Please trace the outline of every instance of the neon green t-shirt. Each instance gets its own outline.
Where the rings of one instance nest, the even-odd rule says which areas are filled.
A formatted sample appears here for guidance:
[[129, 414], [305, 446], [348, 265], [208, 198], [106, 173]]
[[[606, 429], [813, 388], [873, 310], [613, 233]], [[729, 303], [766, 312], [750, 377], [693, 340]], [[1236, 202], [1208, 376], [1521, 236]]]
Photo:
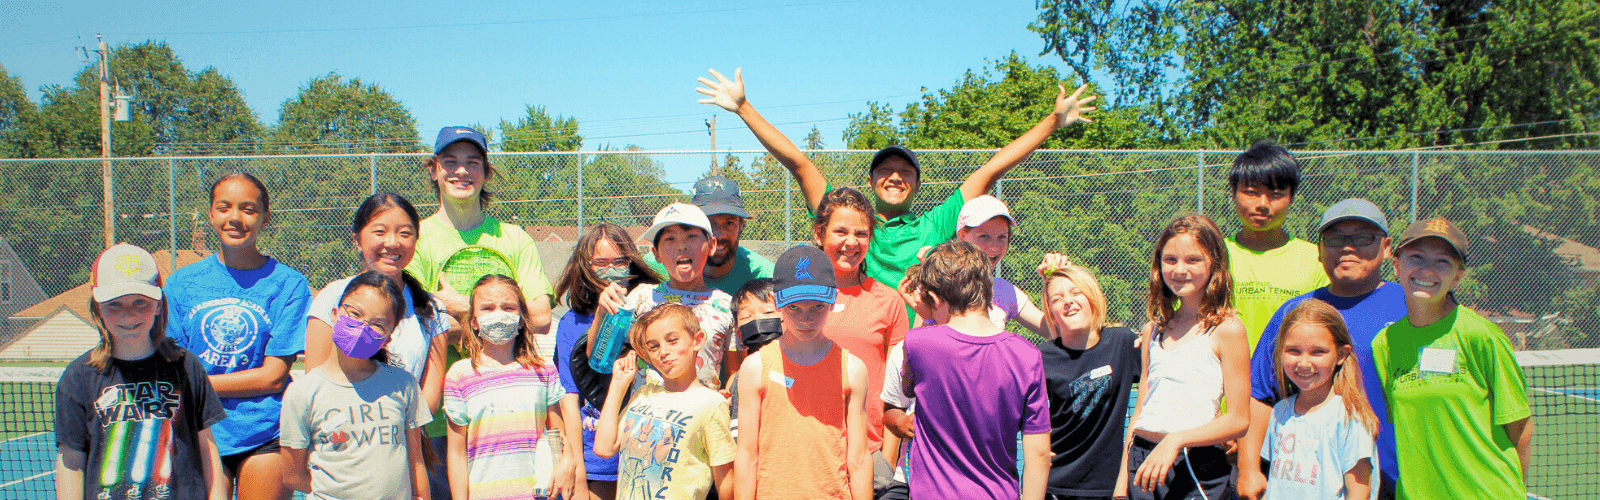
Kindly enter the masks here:
[[[480, 225], [468, 231], [457, 231], [436, 214], [422, 221], [414, 257], [405, 270], [420, 281], [423, 287], [432, 293], [440, 289], [439, 271], [445, 261], [457, 251], [469, 245], [479, 245], [493, 249], [506, 256], [515, 271], [517, 281], [526, 299], [532, 301], [543, 295], [553, 308], [555, 304], [550, 291], [550, 282], [544, 273], [538, 251], [531, 236], [521, 228], [486, 216]], [[456, 290], [467, 295], [469, 290]]]
[[1516, 447], [1502, 426], [1531, 416], [1522, 370], [1516, 363], [1509, 343], [1502, 330], [1472, 311], [1460, 306], [1434, 324], [1417, 329], [1404, 318], [1388, 327], [1372, 341], [1373, 359], [1394, 425], [1398, 466], [1403, 473], [1397, 494], [1400, 499], [1474, 498], [1523, 499], [1526, 491]]
[[[918, 263], [917, 253], [922, 247], [936, 245], [952, 238], [955, 234], [958, 216], [965, 202], [960, 190], [956, 189], [940, 204], [921, 214], [909, 212], [887, 219], [880, 215], [873, 214], [879, 224], [874, 230], [863, 265], [866, 275], [876, 281], [892, 287], [897, 287], [905, 273], [905, 269]], [[831, 192], [834, 188], [830, 183], [825, 189]], [[814, 218], [815, 212], [807, 212]]]
[[1255, 252], [1240, 246], [1231, 235], [1225, 243], [1229, 256], [1229, 265], [1233, 280], [1231, 301], [1246, 329], [1248, 347], [1253, 353], [1257, 342], [1263, 335], [1264, 329], [1278, 309], [1288, 300], [1329, 284], [1328, 279], [1318, 259], [1318, 250], [1315, 244], [1293, 237], [1283, 246], [1263, 252]]

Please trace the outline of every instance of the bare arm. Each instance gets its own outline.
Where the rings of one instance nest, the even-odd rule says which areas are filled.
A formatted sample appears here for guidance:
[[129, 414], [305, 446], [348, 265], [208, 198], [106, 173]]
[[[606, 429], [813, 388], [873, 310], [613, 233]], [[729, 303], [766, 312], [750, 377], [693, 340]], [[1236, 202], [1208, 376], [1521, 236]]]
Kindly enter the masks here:
[[855, 500], [869, 500], [873, 498], [873, 476], [874, 466], [867, 447], [865, 405], [867, 386], [867, 371], [863, 362], [853, 355], [847, 355], [846, 359], [850, 390], [847, 396], [846, 427], [846, 461], [849, 471], [850, 489]]
[[444, 379], [449, 366], [444, 366], [446, 362], [446, 335], [440, 334], [431, 341], [426, 363], [422, 374], [421, 387], [421, 392], [430, 413], [437, 413], [442, 402]]
[[290, 489], [304, 493], [310, 493], [310, 479], [308, 463], [308, 450], [286, 447], [281, 447], [280, 455], [284, 463], [283, 474], [284, 485]]
[[1026, 328], [1036, 334], [1044, 338], [1053, 340], [1052, 333], [1045, 323], [1044, 312], [1039, 308], [1029, 299], [1027, 295], [1019, 290], [1019, 312], [1015, 319], [1019, 323]]
[[[565, 406], [559, 403], [554, 407], [549, 409], [547, 426], [553, 431], [548, 441], [553, 448], [552, 455], [555, 459], [552, 473], [551, 494], [558, 495], [562, 498], [574, 498], [574, 487], [576, 483], [574, 477], [575, 461], [581, 462], [581, 456], [575, 460], [571, 451], [574, 448], [581, 449], [581, 434], [573, 438], [566, 438], [562, 433], [568, 415], [572, 415], [575, 420], [578, 412], [567, 413]], [[576, 446], [567, 442], [566, 439], [573, 439], [577, 441]]]
[[615, 361], [608, 393], [596, 426], [593, 450], [596, 455], [603, 458], [610, 458], [617, 454], [622, 447], [624, 437], [619, 433], [620, 414], [624, 405], [623, 399], [637, 372], [636, 360], [638, 356], [633, 352], [629, 352]]
[[219, 397], [241, 398], [280, 393], [286, 389], [289, 381], [289, 369], [296, 356], [268, 356], [262, 360], [263, 366], [230, 373], [209, 375], [209, 381]]
[[758, 438], [760, 434], [762, 385], [761, 376], [762, 369], [761, 356], [751, 356], [746, 359], [737, 376], [741, 378], [738, 389], [740, 393], [739, 403], [740, 431], [737, 440], [737, 449], [735, 461], [735, 499], [740, 500], [754, 500], [756, 495], [756, 461], [758, 457]]
[[197, 443], [202, 463], [202, 473], [208, 488], [208, 497], [212, 500], [226, 500], [230, 497], [232, 492], [231, 483], [224, 470], [216, 444], [209, 429], [203, 429], [198, 433]]
[[[545, 335], [549, 334], [552, 320], [551, 300], [549, 295], [541, 295], [532, 299], [526, 301], [528, 305], [529, 328], [531, 333], [535, 335]], [[553, 338], [547, 341], [553, 342]]]
[[745, 98], [742, 69], [736, 69], [735, 78], [732, 82], [715, 70], [709, 70], [715, 81], [702, 77], [697, 80], [708, 88], [697, 88], [697, 91], [710, 97], [700, 100], [700, 104], [713, 104], [738, 115], [761, 143], [796, 179], [808, 208], [814, 213], [826, 191], [826, 181], [816, 167], [797, 146], [761, 116]]
[[[1222, 413], [1209, 422], [1192, 429], [1169, 433], [1158, 443], [1138, 470], [1134, 479], [1147, 490], [1153, 490], [1156, 486], [1164, 483], [1167, 472], [1181, 451], [1186, 448], [1221, 444], [1244, 436], [1249, 425], [1251, 405], [1247, 404], [1232, 404]], [[1249, 353], [1246, 347], [1245, 332], [1242, 323], [1235, 317], [1226, 321], [1214, 330], [1213, 348], [1220, 360], [1223, 380], [1224, 399], [1228, 401], [1246, 401], [1250, 399], [1248, 373]]]
[[1129, 487], [1131, 479], [1129, 471], [1129, 453], [1133, 439], [1134, 430], [1141, 414], [1143, 406], [1149, 395], [1147, 388], [1149, 377], [1149, 353], [1148, 349], [1154, 327], [1153, 323], [1147, 323], [1140, 335], [1139, 347], [1141, 354], [1141, 372], [1135, 406], [1128, 422], [1125, 434], [1121, 464], [1118, 471], [1118, 477], [1113, 495], [1130, 495]]
[[734, 495], [734, 481], [732, 481], [734, 465], [733, 463], [727, 463], [722, 465], [712, 466], [711, 470], [713, 485], [717, 493], [717, 498], [726, 498], [731, 499]]
[[573, 462], [574, 490], [579, 491], [587, 491], [587, 480], [581, 440], [583, 435], [582, 430], [581, 405], [579, 396], [574, 393], [568, 393], [563, 396], [560, 404], [564, 414], [563, 421], [563, 435], [575, 443], [571, 445], [567, 445], [565, 449]]
[[425, 466], [423, 462], [423, 454], [422, 449], [424, 445], [423, 430], [420, 426], [407, 431], [408, 466], [413, 493], [411, 497], [426, 500], [430, 498], [430, 490]]
[[453, 422], [448, 422], [447, 447], [448, 481], [452, 497], [465, 499], [469, 498], [468, 462], [467, 457], [465, 428]]
[[1046, 488], [1051, 464], [1050, 433], [1025, 433], [1022, 438], [1024, 465], [1020, 495], [1020, 500], [1041, 500], [1045, 498]]
[[305, 337], [306, 342], [305, 359], [305, 370], [310, 370], [320, 365], [332, 356], [331, 325], [318, 318], [308, 318]]
[[1047, 139], [1055, 130], [1079, 121], [1087, 122], [1092, 121], [1081, 115], [1098, 108], [1082, 106], [1098, 98], [1094, 95], [1080, 100], [1079, 96], [1088, 88], [1086, 84], [1077, 89], [1071, 96], [1067, 95], [1064, 87], [1058, 85], [1059, 90], [1055, 105], [1054, 111], [1029, 130], [1002, 148], [987, 162], [972, 173], [959, 187], [964, 200], [969, 200], [989, 191], [997, 179], [1025, 159]]
[[[1238, 462], [1239, 466], [1238, 479], [1239, 495], [1243, 498], [1252, 500], [1260, 497], [1265, 491], [1267, 479], [1261, 471], [1258, 464], [1262, 459], [1261, 453], [1266, 431], [1271, 417], [1271, 407], [1256, 399], [1250, 398], [1251, 409], [1248, 429], [1244, 437], [1239, 440]], [[1348, 498], [1359, 498], [1355, 497], [1347, 495]]]
[[58, 447], [55, 471], [56, 499], [61, 500], [83, 500], [84, 471], [86, 464], [86, 453], [65, 447]]
[[1503, 425], [1506, 434], [1516, 445], [1517, 454], [1520, 460], [1523, 476], [1525, 483], [1531, 466], [1532, 448], [1532, 439], [1534, 431], [1534, 424], [1530, 418], [1523, 419]]
[[1362, 459], [1342, 476], [1345, 487], [1345, 493], [1344, 498], [1358, 500], [1370, 497], [1373, 476], [1372, 472], [1371, 459]]

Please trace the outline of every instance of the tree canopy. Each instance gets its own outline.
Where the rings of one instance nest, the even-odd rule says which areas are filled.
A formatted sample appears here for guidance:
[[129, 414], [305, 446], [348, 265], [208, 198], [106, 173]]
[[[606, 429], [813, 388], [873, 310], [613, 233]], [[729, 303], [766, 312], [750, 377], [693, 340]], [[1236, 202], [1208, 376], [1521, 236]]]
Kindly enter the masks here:
[[277, 152], [320, 153], [414, 152], [423, 149], [414, 118], [406, 107], [378, 85], [365, 83], [359, 78], [347, 79], [335, 72], [311, 80], [301, 88], [297, 96], [282, 103], [278, 125], [274, 127], [268, 146]]

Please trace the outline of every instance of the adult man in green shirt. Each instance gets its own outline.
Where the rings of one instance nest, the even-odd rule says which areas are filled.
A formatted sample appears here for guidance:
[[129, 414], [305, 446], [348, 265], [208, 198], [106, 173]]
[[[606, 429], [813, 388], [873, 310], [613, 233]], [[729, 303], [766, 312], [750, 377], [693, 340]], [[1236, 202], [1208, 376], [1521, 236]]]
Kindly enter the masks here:
[[1240, 231], [1226, 240], [1233, 285], [1231, 300], [1246, 328], [1248, 347], [1253, 351], [1267, 324], [1279, 307], [1287, 300], [1327, 285], [1329, 281], [1319, 262], [1317, 245], [1292, 237], [1282, 228], [1300, 181], [1300, 165], [1286, 149], [1269, 141], [1259, 141], [1235, 159], [1229, 174], [1229, 182], [1237, 215], [1242, 224]]
[[[1097, 97], [1078, 98], [1086, 90], [1086, 85], [1069, 95], [1060, 87], [1053, 112], [1025, 133], [998, 151], [990, 160], [970, 174], [957, 190], [936, 207], [921, 215], [911, 213], [912, 201], [920, 186], [920, 166], [911, 150], [901, 146], [889, 146], [877, 152], [868, 166], [868, 180], [874, 196], [876, 226], [863, 265], [869, 278], [889, 286], [898, 286], [906, 267], [918, 263], [917, 252], [923, 247], [940, 243], [954, 236], [958, 214], [965, 201], [988, 192], [996, 180], [1038, 148], [1055, 130], [1077, 122], [1091, 122], [1082, 115], [1097, 108], [1084, 106]], [[713, 69], [714, 81], [703, 77], [698, 80], [708, 87], [696, 90], [711, 97], [698, 101], [703, 104], [713, 104], [738, 115], [763, 145], [796, 178], [810, 213], [814, 213], [822, 198], [832, 187], [805, 154], [760, 115], [746, 99], [740, 71], [732, 82]]]
[[[742, 201], [738, 184], [734, 181], [725, 177], [712, 175], [697, 181], [693, 188], [692, 203], [703, 210], [711, 222], [716, 247], [707, 259], [704, 273], [706, 285], [732, 295], [748, 281], [758, 278], [772, 278], [773, 262], [741, 246], [740, 241], [746, 221], [751, 218]], [[651, 253], [644, 253], [645, 262], [663, 276], [668, 274], [664, 265], [656, 261]]]

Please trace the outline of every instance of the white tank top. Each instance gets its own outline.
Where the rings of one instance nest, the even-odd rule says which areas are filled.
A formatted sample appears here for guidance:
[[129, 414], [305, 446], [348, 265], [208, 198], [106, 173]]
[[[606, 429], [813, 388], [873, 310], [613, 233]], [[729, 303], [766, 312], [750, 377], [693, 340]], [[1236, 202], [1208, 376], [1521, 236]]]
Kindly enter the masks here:
[[1164, 336], [1159, 331], [1150, 345], [1149, 388], [1150, 393], [1134, 429], [1164, 434], [1196, 428], [1213, 420], [1218, 412], [1223, 393], [1222, 372], [1220, 362], [1212, 347], [1214, 327], [1191, 339], [1185, 339], [1172, 349], [1164, 348], [1161, 341]]

